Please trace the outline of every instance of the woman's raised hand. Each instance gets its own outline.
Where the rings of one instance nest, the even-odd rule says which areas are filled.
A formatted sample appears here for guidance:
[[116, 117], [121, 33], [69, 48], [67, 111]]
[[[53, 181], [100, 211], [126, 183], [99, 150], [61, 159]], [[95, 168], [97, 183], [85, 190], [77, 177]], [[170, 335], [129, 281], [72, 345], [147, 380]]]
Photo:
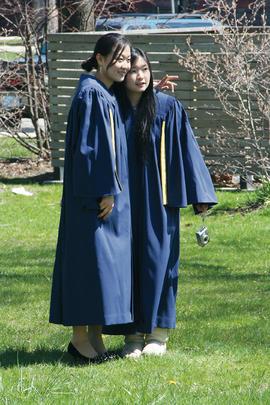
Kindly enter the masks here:
[[175, 87], [178, 84], [173, 81], [179, 79], [179, 76], [177, 75], [174, 76], [166, 74], [161, 80], [155, 80], [154, 83], [154, 87], [159, 90], [169, 90], [173, 92], [174, 92]]

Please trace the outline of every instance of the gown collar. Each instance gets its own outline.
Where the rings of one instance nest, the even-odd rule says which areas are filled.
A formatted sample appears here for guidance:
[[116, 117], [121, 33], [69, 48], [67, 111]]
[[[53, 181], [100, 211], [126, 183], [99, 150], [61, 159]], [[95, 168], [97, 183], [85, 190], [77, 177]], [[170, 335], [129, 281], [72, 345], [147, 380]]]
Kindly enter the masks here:
[[106, 86], [103, 82], [98, 79], [93, 75], [88, 73], [84, 73], [80, 75], [80, 81], [81, 85], [85, 80], [90, 80], [95, 82], [104, 89], [112, 96], [114, 96], [114, 94], [112, 90]]

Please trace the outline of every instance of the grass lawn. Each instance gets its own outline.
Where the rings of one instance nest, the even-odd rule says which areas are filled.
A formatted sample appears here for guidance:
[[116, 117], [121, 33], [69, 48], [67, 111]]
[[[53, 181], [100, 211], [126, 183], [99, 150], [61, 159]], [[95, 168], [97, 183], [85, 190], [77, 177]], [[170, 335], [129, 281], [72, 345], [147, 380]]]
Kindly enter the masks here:
[[[269, 255], [270, 207], [244, 215], [238, 214], [232, 215], [217, 213], [206, 220], [212, 239], [207, 247], [201, 248], [196, 245], [194, 234], [200, 224], [200, 218], [193, 216], [191, 209], [182, 210], [181, 233], [181, 261], [177, 309], [178, 315], [177, 329], [171, 334], [168, 354], [160, 358], [143, 358], [136, 360], [119, 359], [101, 365], [79, 366], [74, 365], [65, 351], [70, 335], [70, 329], [48, 324], [48, 315], [51, 279], [60, 209], [61, 186], [29, 184], [26, 188], [34, 192], [33, 198], [13, 195], [9, 184], [0, 184], [0, 275], [1, 279], [0, 314], [0, 403], [7, 404], [171, 404], [228, 404], [238, 405], [270, 404], [270, 324], [269, 320], [270, 308]], [[223, 208], [236, 206], [248, 197], [245, 193], [219, 193], [218, 197]], [[123, 343], [121, 337], [105, 337], [109, 349], [120, 349]]]
[[[20, 37], [16, 37], [12, 36], [14, 37], [4, 37], [0, 38], [0, 59], [7, 61], [11, 61], [25, 55], [23, 49], [18, 52], [18, 48], [16, 47], [22, 47], [23, 45], [22, 40]], [[5, 46], [7, 46], [10, 48], [7, 50], [5, 50]], [[14, 51], [9, 47], [14, 47]]]
[[16, 52], [4, 51], [0, 51], [0, 59], [6, 61], [10, 62], [13, 61], [18, 58], [24, 56], [24, 53], [22, 52]]
[[14, 139], [10, 137], [4, 136], [6, 137], [0, 137], [0, 159], [5, 159], [18, 158], [16, 157], [23, 158], [33, 158], [34, 154], [23, 147]]
[[6, 45], [21, 46], [23, 45], [21, 37], [17, 36], [9, 36], [7, 37], [1, 37], [0, 40], [0, 46]]

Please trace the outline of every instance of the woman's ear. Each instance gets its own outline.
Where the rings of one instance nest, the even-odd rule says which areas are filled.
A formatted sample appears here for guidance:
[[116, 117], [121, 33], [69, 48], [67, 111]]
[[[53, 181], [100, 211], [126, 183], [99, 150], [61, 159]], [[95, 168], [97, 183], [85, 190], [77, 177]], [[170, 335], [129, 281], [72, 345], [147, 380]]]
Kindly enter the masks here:
[[103, 68], [102, 67], [104, 63], [104, 57], [99, 53], [97, 53], [96, 56], [96, 60], [99, 68]]

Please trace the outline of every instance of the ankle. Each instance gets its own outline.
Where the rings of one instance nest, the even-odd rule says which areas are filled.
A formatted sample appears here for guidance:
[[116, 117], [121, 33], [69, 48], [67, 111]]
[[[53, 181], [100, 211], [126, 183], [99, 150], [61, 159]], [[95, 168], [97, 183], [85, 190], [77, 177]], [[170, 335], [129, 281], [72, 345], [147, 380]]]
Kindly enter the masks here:
[[125, 335], [125, 342], [126, 344], [133, 343], [144, 343], [145, 337], [146, 336], [142, 333], [138, 332], [137, 333], [128, 335]]
[[102, 339], [102, 326], [98, 325], [89, 325], [88, 328], [88, 334], [89, 338], [93, 338]]
[[78, 344], [86, 342], [88, 338], [87, 331], [87, 330], [86, 326], [74, 326], [73, 328], [73, 332], [71, 340], [72, 343]]
[[73, 335], [71, 339], [71, 343], [76, 344], [74, 345], [83, 344], [87, 342], [88, 342], [88, 338], [87, 334], [85, 335]]
[[146, 343], [150, 343], [154, 341], [161, 343], [165, 343], [167, 342], [169, 337], [168, 334], [169, 330], [166, 328], [155, 328], [152, 332], [151, 334], [147, 334], [146, 337]]
[[107, 350], [104, 343], [102, 333], [102, 328], [103, 327], [99, 326], [92, 325], [88, 327], [88, 339], [90, 343], [94, 348], [96, 350], [98, 354], [102, 354], [106, 353]]

